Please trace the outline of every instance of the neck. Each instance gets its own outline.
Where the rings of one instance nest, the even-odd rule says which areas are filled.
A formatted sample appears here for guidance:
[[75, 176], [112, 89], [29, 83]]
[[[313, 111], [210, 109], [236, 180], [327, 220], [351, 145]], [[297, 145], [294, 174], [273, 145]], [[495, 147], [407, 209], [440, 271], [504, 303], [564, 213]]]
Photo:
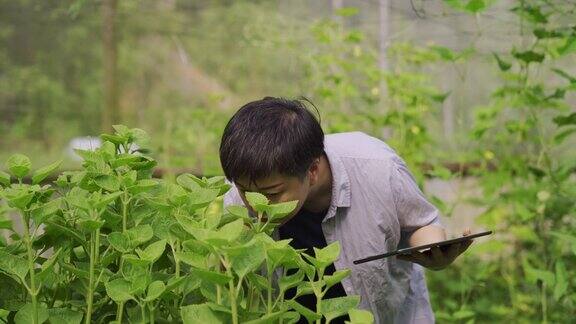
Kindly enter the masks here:
[[329, 208], [331, 202], [332, 194], [332, 173], [330, 167], [329, 162], [325, 154], [323, 154], [320, 159], [319, 167], [318, 180], [316, 184], [312, 186], [309, 197], [303, 205], [303, 208], [312, 212], [320, 212], [324, 211]]

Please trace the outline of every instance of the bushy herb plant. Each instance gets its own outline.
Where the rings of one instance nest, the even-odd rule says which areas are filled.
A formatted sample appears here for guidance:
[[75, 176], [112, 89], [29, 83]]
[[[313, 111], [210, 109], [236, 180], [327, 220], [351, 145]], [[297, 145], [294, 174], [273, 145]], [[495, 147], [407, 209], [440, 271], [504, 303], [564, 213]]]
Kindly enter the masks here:
[[[297, 201], [272, 205], [264, 195], [248, 192], [247, 198], [258, 217], [251, 217], [244, 206], [231, 206], [222, 212], [220, 197], [230, 189], [223, 177], [199, 178], [191, 174], [180, 174], [174, 182], [151, 178], [156, 161], [146, 155], [147, 136], [144, 131], [117, 125], [115, 134], [102, 134], [102, 146], [93, 151], [77, 150], [83, 159], [83, 170], [62, 172], [52, 184], [43, 182], [60, 164], [55, 163], [30, 174], [31, 162], [26, 156], [15, 154], [6, 161], [7, 172], [0, 172], [2, 207], [0, 228], [9, 233], [9, 238], [0, 240], [0, 321], [20, 323], [175, 323], [293, 323], [303, 316], [309, 321], [319, 323], [323, 317], [328, 321], [348, 313], [353, 323], [372, 323], [372, 314], [358, 309], [359, 296], [323, 299], [326, 290], [349, 275], [349, 270], [338, 271], [332, 275], [325, 275], [324, 270], [339, 257], [340, 248], [337, 242], [318, 250], [313, 257], [292, 248], [287, 240], [276, 241], [271, 237], [274, 227], [295, 208]], [[318, 299], [316, 313], [304, 307], [293, 298], [285, 300], [284, 292], [292, 288], [297, 290], [296, 296], [314, 294]], [[13, 223], [10, 214], [17, 215], [18, 222]], [[17, 230], [17, 223], [21, 223], [23, 230]]]

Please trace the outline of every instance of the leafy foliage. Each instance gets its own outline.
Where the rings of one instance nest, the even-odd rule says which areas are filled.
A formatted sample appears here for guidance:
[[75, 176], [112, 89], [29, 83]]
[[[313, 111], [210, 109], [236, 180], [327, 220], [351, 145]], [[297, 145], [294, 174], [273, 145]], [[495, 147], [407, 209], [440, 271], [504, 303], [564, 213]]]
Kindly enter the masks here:
[[[573, 135], [575, 122], [569, 96], [574, 91], [572, 75], [556, 66], [566, 58], [574, 59], [574, 52], [570, 49], [576, 30], [562, 21], [574, 21], [574, 12], [562, 10], [567, 3], [533, 0], [516, 2], [512, 10], [526, 29], [526, 42], [515, 46], [506, 54], [494, 55], [496, 65], [502, 76], [501, 84], [495, 89], [489, 102], [476, 109], [476, 120], [470, 137], [482, 146], [476, 153], [481, 162], [474, 172], [483, 193], [473, 201], [486, 210], [479, 218], [479, 223], [502, 233], [497, 242], [488, 242], [474, 250], [475, 255], [445, 273], [431, 274], [431, 293], [437, 304], [438, 318], [446, 322], [489, 322], [510, 320], [524, 322], [570, 322], [576, 309], [575, 279], [566, 275], [566, 270], [576, 265], [575, 237], [573, 220], [576, 213], [576, 184], [573, 175], [576, 165], [573, 160], [557, 153], [565, 149], [567, 137]], [[566, 15], [573, 19], [561, 20]]]
[[[316, 251], [316, 256], [308, 256], [292, 248], [287, 241], [274, 241], [270, 236], [276, 224], [296, 207], [296, 202], [272, 204], [259, 193], [247, 193], [248, 200], [258, 215], [252, 218], [244, 206], [231, 206], [226, 212], [213, 208], [221, 203], [219, 197], [230, 189], [223, 177], [199, 178], [191, 174], [180, 175], [174, 182], [150, 179], [156, 161], [134, 149], [136, 142], [141, 149], [148, 140], [143, 130], [117, 125], [115, 134], [102, 134], [103, 145], [95, 151], [78, 151], [84, 157], [83, 170], [62, 173], [54, 183], [42, 186], [37, 183], [55, 170], [58, 163], [39, 169], [33, 176], [34, 184], [25, 184], [20, 180], [30, 172], [32, 164], [24, 155], [13, 155], [6, 164], [10, 176], [4, 176], [0, 196], [7, 205], [19, 214], [24, 224], [23, 236], [12, 228], [12, 223], [2, 218], [2, 228], [12, 233], [12, 240], [0, 246], [0, 306], [2, 319], [14, 318], [16, 323], [31, 323], [130, 322], [175, 322], [194, 323], [201, 319], [211, 322], [233, 323], [246, 322], [295, 322], [302, 316], [319, 320], [324, 316], [327, 321], [356, 309], [358, 297], [322, 300], [325, 291], [348, 275], [350, 271], [340, 271], [330, 276], [323, 276], [325, 268], [336, 260], [340, 251], [337, 243]], [[284, 300], [284, 292], [295, 287], [303, 294], [314, 293], [320, 302], [316, 313], [299, 306], [294, 299]], [[275, 280], [275, 272], [285, 274]], [[296, 271], [295, 275], [286, 275], [288, 270]]]

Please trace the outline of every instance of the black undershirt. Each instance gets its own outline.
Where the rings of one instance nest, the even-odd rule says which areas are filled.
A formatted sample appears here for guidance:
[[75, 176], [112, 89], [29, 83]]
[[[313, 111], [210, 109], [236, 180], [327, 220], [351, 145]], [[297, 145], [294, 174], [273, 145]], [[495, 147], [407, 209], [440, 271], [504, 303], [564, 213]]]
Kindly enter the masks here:
[[[279, 233], [280, 239], [292, 239], [290, 245], [296, 249], [306, 249], [308, 254], [314, 256], [313, 247], [322, 248], [327, 246], [326, 240], [322, 231], [321, 223], [325, 216], [327, 211], [316, 213], [301, 209], [293, 218], [279, 228]], [[346, 296], [346, 292], [340, 282], [330, 288], [324, 297], [326, 299]], [[312, 294], [298, 297], [296, 300], [304, 306], [314, 311], [316, 308], [316, 297]], [[297, 289], [293, 288], [288, 290], [285, 294], [285, 299], [293, 298]], [[344, 323], [345, 320], [349, 320], [347, 315], [335, 319], [330, 323]], [[325, 275], [330, 275], [335, 272], [335, 268], [333, 264], [326, 268]], [[298, 323], [306, 323], [306, 319], [302, 316]], [[288, 273], [294, 273], [294, 271]]]

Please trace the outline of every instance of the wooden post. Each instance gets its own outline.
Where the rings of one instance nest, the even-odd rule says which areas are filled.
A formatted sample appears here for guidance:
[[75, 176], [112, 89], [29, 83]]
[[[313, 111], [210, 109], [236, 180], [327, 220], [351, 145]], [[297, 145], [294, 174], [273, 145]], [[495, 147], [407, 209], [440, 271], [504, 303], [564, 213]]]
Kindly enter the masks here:
[[112, 125], [116, 124], [120, 122], [119, 109], [119, 102], [117, 58], [117, 32], [116, 28], [117, 0], [103, 0], [102, 5], [102, 14], [103, 18], [102, 23], [103, 60], [104, 86], [103, 92], [104, 96], [104, 105], [102, 113], [101, 128], [103, 132], [112, 132]]

